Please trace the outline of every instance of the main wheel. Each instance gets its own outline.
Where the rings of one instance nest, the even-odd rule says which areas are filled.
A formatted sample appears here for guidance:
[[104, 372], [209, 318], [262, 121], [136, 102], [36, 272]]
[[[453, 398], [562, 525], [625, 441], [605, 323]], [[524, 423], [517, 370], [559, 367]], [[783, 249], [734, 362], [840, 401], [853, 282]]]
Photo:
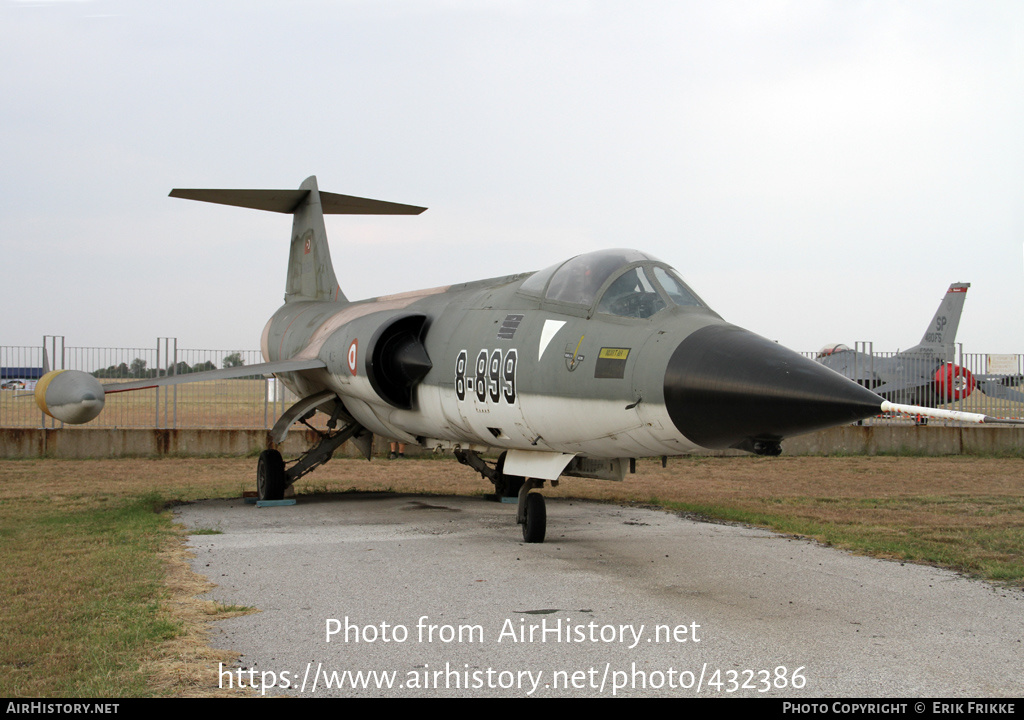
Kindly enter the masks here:
[[525, 520], [522, 527], [524, 541], [528, 543], [540, 543], [544, 541], [546, 530], [546, 508], [544, 497], [537, 493], [529, 493], [525, 499]]
[[286, 483], [286, 476], [283, 458], [278, 450], [265, 450], [259, 455], [257, 469], [257, 500], [279, 500], [283, 499]]

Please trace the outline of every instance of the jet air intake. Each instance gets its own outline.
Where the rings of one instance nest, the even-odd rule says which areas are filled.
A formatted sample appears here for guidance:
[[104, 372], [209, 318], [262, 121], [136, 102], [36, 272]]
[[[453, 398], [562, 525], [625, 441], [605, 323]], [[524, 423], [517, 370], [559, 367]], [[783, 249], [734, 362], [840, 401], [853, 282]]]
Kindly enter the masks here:
[[421, 340], [428, 316], [421, 314], [407, 314], [392, 320], [378, 329], [371, 339], [367, 353], [366, 373], [372, 388], [380, 397], [393, 406], [402, 409], [412, 409], [412, 389], [431, 370], [432, 364]]
[[882, 398], [833, 371], [769, 340], [730, 324], [715, 324], [702, 327], [682, 341], [670, 358], [664, 383], [666, 405], [673, 424], [689, 439], [700, 446], [714, 449], [735, 448], [766, 454], [778, 454], [781, 438], [859, 420], [880, 413]]

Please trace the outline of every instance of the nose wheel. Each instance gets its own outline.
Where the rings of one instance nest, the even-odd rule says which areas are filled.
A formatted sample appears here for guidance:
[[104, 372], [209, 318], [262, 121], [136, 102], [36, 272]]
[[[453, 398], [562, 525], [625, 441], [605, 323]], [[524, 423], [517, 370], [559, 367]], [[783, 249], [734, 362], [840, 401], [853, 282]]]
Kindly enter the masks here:
[[546, 528], [546, 504], [543, 496], [538, 493], [531, 493], [530, 490], [539, 486], [544, 481], [537, 481], [530, 479], [525, 481], [519, 492], [519, 501], [517, 511], [517, 522], [521, 523], [524, 541], [528, 543], [541, 543], [545, 540]]
[[497, 496], [506, 498], [517, 497], [517, 523], [521, 525], [524, 541], [528, 543], [543, 543], [546, 532], [546, 505], [542, 495], [529, 491], [541, 488], [545, 481], [541, 479], [525, 478], [504, 473], [505, 452], [501, 454], [494, 466], [488, 465], [476, 452], [456, 449], [454, 455], [459, 462], [472, 468], [494, 484]]

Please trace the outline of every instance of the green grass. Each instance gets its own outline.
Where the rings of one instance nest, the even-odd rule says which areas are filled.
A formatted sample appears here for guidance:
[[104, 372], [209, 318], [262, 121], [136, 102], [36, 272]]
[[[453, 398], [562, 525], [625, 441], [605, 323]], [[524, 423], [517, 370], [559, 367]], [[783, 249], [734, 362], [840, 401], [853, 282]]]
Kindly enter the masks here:
[[[994, 582], [1024, 586], [1024, 498], [959, 498], [937, 497], [895, 498], [822, 498], [796, 497], [747, 500], [746, 505], [757, 504], [756, 509], [724, 505], [708, 505], [654, 499], [654, 504], [671, 510], [692, 513], [715, 520], [760, 526], [780, 533], [809, 538], [828, 545], [871, 556], [943, 567]], [[896, 521], [897, 517], [925, 517], [926, 521]], [[969, 522], [978, 518], [994, 520], [991, 525]]]
[[148, 679], [140, 671], [139, 650], [177, 635], [182, 629], [160, 610], [165, 595], [163, 567], [156, 554], [165, 538], [173, 532], [169, 514], [158, 512], [163, 503], [157, 494], [149, 494], [71, 510], [49, 501], [25, 501], [16, 512], [4, 512], [5, 541], [0, 549], [0, 577], [6, 622], [0, 623], [0, 696], [96, 697], [141, 696], [150, 694]]

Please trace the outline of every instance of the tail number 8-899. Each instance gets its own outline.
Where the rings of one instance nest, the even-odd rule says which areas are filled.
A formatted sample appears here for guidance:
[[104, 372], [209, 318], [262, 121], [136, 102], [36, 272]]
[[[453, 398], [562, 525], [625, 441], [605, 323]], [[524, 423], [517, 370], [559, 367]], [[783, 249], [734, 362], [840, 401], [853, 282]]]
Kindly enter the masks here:
[[498, 403], [503, 401], [513, 405], [516, 401], [516, 370], [518, 357], [516, 349], [510, 349], [503, 352], [499, 349], [489, 350], [479, 350], [473, 368], [469, 367], [467, 350], [461, 350], [457, 356], [455, 374], [455, 387], [458, 400], [463, 401], [471, 394], [475, 394], [477, 401]]

